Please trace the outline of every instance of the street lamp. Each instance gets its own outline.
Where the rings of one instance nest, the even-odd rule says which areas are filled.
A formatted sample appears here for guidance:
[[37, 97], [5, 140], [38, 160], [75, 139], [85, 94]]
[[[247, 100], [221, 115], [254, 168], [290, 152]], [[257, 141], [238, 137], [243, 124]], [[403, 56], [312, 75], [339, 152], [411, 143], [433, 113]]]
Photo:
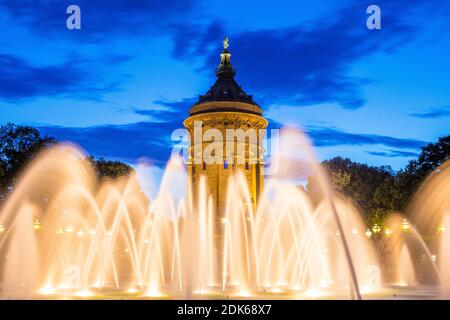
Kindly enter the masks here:
[[373, 233], [377, 234], [377, 233], [381, 232], [381, 228], [376, 222], [375, 224], [372, 228]]
[[33, 229], [37, 231], [41, 228], [41, 223], [39, 219], [40, 218], [35, 218], [33, 225]]
[[406, 232], [407, 231], [409, 231], [410, 227], [410, 223], [406, 220], [408, 219], [403, 219], [402, 224], [402, 230]]
[[365, 235], [369, 238], [371, 238], [372, 234], [373, 234], [371, 230], [368, 228], [367, 228], [365, 232]]

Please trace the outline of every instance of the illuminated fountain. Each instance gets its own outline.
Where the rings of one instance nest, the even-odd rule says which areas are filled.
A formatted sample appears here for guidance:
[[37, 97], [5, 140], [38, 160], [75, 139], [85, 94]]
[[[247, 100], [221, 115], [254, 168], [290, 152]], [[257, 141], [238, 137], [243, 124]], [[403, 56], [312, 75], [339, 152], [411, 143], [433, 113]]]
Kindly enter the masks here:
[[418, 191], [416, 196], [410, 205], [408, 210], [412, 220], [419, 230], [421, 234], [429, 238], [427, 245], [430, 249], [430, 253], [433, 267], [436, 271], [435, 273], [441, 289], [442, 294], [448, 297], [450, 293], [450, 235], [447, 226], [450, 226], [450, 189], [449, 185], [450, 179], [450, 161], [447, 161], [430, 175], [422, 185]]
[[387, 219], [385, 231], [389, 231], [383, 242], [385, 255], [384, 260], [386, 266], [385, 283], [392, 285], [425, 290], [433, 295], [448, 298], [450, 293], [450, 235], [446, 228], [450, 221], [450, 190], [449, 186], [450, 178], [450, 164], [448, 160], [428, 177], [416, 193], [408, 207], [406, 213], [410, 220], [400, 213], [394, 213]]
[[[243, 173], [238, 171], [230, 180], [222, 225], [224, 234], [223, 242], [216, 241], [217, 216], [205, 182], [201, 182], [195, 200], [189, 186], [183, 187], [187, 177], [182, 159], [174, 157], [168, 163], [157, 196], [152, 199], [143, 193], [136, 175], [98, 182], [94, 170], [81, 151], [70, 145], [61, 145], [46, 151], [34, 160], [24, 172], [0, 212], [0, 298], [87, 298], [91, 297], [170, 298], [280, 297], [297, 299], [326, 297], [355, 298], [381, 292], [391, 280], [380, 282], [386, 276], [380, 272], [380, 262], [369, 231], [356, 206], [347, 199], [332, 192], [321, 168], [316, 162], [307, 138], [295, 131], [287, 130], [281, 138], [280, 157], [273, 161], [278, 170], [267, 183], [257, 209], [253, 209]], [[435, 187], [448, 185], [450, 172], [448, 166], [442, 168], [442, 174], [430, 178], [411, 206], [411, 211], [417, 213], [411, 220], [417, 227], [441, 232], [438, 243], [428, 246], [420, 237], [411, 223], [405, 224], [402, 216], [392, 218], [390, 226], [394, 243], [392, 253], [400, 260], [392, 263], [396, 268], [394, 281], [416, 286], [416, 260], [412, 253], [417, 246], [428, 252], [434, 272], [439, 275], [443, 293], [450, 289], [448, 261], [450, 240], [445, 228], [448, 224], [448, 189]], [[321, 196], [314, 201], [301, 187], [287, 178], [307, 173], [318, 177]], [[416, 234], [416, 244], [410, 244], [404, 234]], [[303, 150], [299, 158], [290, 150]], [[439, 250], [437, 261], [433, 256]], [[222, 252], [223, 260], [217, 257]]]

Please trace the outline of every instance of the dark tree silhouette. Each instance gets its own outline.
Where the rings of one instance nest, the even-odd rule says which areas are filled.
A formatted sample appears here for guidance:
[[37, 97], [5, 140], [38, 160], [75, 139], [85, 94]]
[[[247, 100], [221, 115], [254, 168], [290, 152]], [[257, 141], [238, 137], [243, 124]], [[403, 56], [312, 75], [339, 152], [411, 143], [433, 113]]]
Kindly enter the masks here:
[[422, 150], [417, 159], [409, 162], [405, 169], [399, 171], [396, 177], [393, 197], [400, 202], [400, 208], [405, 208], [410, 199], [427, 176], [445, 162], [450, 159], [450, 134], [439, 138], [437, 142], [428, 144], [422, 148]]
[[122, 176], [128, 176], [133, 172], [133, 168], [129, 165], [122, 162], [106, 160], [102, 158], [94, 159], [94, 157], [90, 156], [89, 159], [94, 166], [99, 179], [106, 177], [115, 178]]
[[[364, 164], [354, 162], [347, 158], [337, 157], [321, 163], [327, 170], [329, 174], [329, 180], [335, 190], [345, 195], [355, 201], [369, 217], [373, 218], [377, 215], [379, 215], [386, 211], [391, 210], [391, 203], [387, 198], [384, 192], [386, 186], [392, 184], [395, 174], [389, 166], [375, 167]], [[313, 176], [309, 178], [307, 188], [308, 192], [315, 194], [317, 200], [317, 185]]]
[[39, 131], [33, 127], [25, 126], [20, 126], [9, 123], [8, 124], [0, 126], [0, 196], [7, 194], [12, 188], [14, 184], [14, 180], [21, 169], [41, 150], [55, 143], [55, 139], [45, 136], [41, 136]]
[[[353, 162], [349, 159], [338, 157], [325, 161], [322, 163], [329, 172], [330, 180], [335, 190], [340, 192], [354, 200], [363, 210], [369, 221], [380, 223], [387, 213], [394, 211], [403, 211], [420, 185], [430, 173], [435, 170], [446, 161], [450, 159], [450, 135], [439, 138], [435, 143], [431, 143], [423, 147], [417, 159], [410, 161], [404, 169], [395, 172], [388, 166], [375, 167]], [[316, 201], [319, 197], [314, 177], [309, 177], [307, 189], [313, 196]]]

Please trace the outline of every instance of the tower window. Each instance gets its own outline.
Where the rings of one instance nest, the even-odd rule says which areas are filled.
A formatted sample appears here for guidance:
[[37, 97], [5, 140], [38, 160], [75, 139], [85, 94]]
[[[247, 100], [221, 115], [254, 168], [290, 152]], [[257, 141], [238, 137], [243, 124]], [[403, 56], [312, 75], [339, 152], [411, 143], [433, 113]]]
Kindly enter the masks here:
[[228, 163], [226, 159], [224, 162], [224, 169], [228, 169]]
[[245, 164], [245, 170], [249, 170], [249, 164], [247, 161]]
[[203, 170], [206, 170], [206, 164], [207, 163], [203, 162]]

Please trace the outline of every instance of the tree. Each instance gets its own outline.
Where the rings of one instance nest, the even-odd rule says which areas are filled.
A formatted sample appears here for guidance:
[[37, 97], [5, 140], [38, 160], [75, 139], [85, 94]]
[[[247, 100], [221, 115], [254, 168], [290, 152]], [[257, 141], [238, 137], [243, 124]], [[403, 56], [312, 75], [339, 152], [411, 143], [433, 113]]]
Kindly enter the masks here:
[[[389, 191], [395, 175], [391, 168], [387, 166], [375, 167], [364, 164], [354, 162], [347, 158], [337, 157], [330, 160], [324, 161], [321, 163], [327, 169], [333, 189], [353, 199], [363, 210], [369, 219], [375, 215], [382, 215], [392, 209], [391, 194]], [[316, 199], [317, 197], [317, 185], [313, 176], [308, 181], [308, 192], [311, 192]]]
[[336, 191], [343, 192], [346, 187], [348, 186], [351, 181], [351, 172], [347, 172], [342, 170], [337, 170], [339, 171], [335, 171], [331, 172], [331, 182], [333, 186], [334, 186]]
[[[445, 162], [450, 159], [450, 134], [439, 138], [437, 142], [429, 144], [423, 147], [417, 159], [410, 161], [404, 169], [395, 172], [388, 166], [375, 167], [353, 162], [349, 159], [345, 159], [341, 157], [337, 157], [322, 163], [328, 171], [330, 176], [330, 182], [334, 189], [353, 199], [363, 210], [371, 222], [380, 224], [387, 213], [394, 211], [404, 211], [411, 198], [428, 175], [434, 171]], [[307, 188], [315, 201], [318, 196], [317, 184], [314, 181], [314, 177], [309, 177]]]
[[422, 150], [417, 160], [415, 161], [411, 161], [408, 167], [416, 171], [418, 175], [426, 176], [441, 165], [446, 161], [450, 159], [450, 135], [439, 137], [437, 142], [429, 144], [422, 148]]
[[409, 162], [405, 169], [398, 171], [395, 181], [395, 187], [393, 190], [393, 197], [399, 204], [399, 209], [404, 209], [411, 198], [428, 175], [435, 170], [445, 162], [450, 159], [450, 134], [439, 138], [437, 142], [433, 143], [430, 143], [422, 148], [422, 150], [417, 159]]
[[18, 172], [41, 150], [46, 147], [55, 143], [55, 139], [45, 136], [41, 136], [39, 131], [33, 127], [25, 126], [20, 126], [10, 123], [0, 126], [0, 197], [5, 195], [12, 187]]
[[98, 178], [100, 179], [104, 177], [116, 178], [122, 176], [126, 176], [130, 175], [133, 170], [131, 166], [122, 162], [106, 160], [102, 158], [96, 160], [93, 156], [90, 156], [89, 159], [95, 168]]

